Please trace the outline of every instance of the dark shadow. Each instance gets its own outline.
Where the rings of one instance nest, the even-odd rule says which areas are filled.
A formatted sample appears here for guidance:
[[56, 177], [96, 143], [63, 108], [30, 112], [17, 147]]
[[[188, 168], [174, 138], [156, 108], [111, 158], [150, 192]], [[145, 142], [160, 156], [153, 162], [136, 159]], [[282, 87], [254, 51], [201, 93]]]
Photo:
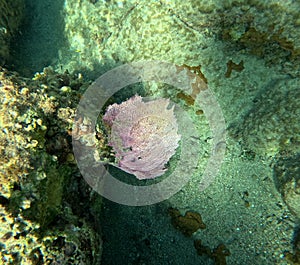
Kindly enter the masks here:
[[102, 263], [108, 265], [137, 264], [135, 265], [144, 264], [150, 265], [163, 264], [171, 264], [175, 265], [186, 264], [207, 264], [207, 258], [198, 256], [193, 245], [193, 240], [183, 235], [171, 225], [171, 219], [168, 213], [169, 204], [167, 201], [148, 206], [135, 207], [120, 205], [104, 199], [102, 204], [104, 205], [101, 218], [103, 241]]
[[58, 57], [59, 48], [65, 45], [64, 30], [64, 23], [62, 11], [63, 10], [64, 0], [46, 1], [27, 0], [25, 3], [24, 17], [19, 32], [12, 41], [11, 54], [11, 58], [7, 63], [6, 67], [10, 69], [18, 72], [23, 76], [31, 77], [35, 72], [42, 71], [43, 68], [53, 64], [53, 60]]

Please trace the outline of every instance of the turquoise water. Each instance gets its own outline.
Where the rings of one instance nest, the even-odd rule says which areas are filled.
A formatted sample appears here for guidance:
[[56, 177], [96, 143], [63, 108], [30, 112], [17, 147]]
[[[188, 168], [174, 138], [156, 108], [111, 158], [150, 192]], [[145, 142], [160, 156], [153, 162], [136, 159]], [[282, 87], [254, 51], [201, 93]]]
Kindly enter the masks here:
[[11, 64], [22, 74], [29, 77], [35, 73], [40, 71], [45, 67], [52, 65], [57, 61], [59, 49], [65, 45], [66, 40], [64, 36], [64, 21], [61, 13], [63, 9], [64, 1], [53, 1], [49, 2], [45, 1], [26, 1], [25, 10], [25, 15], [20, 30], [20, 34], [18, 34], [12, 42], [12, 60]]
[[[220, 243], [225, 244], [231, 254], [225, 258], [228, 264], [293, 264], [286, 256], [299, 243], [297, 228], [300, 213], [299, 180], [300, 90], [300, 41], [300, 3], [296, 1], [188, 1], [184, 3], [176, 0], [166, 1], [117, 1], [58, 0], [54, 1], [27, 1], [24, 22], [12, 44], [12, 59], [6, 64], [9, 69], [17, 71], [23, 76], [29, 77], [49, 66], [59, 72], [82, 73], [84, 80], [93, 81], [103, 73], [127, 62], [143, 60], [159, 60], [191, 67], [201, 66], [201, 73], [206, 78], [208, 87], [220, 105], [226, 123], [227, 139], [226, 154], [220, 171], [213, 183], [201, 193], [198, 189], [210, 151], [207, 146], [213, 140], [208, 131], [206, 118], [195, 113], [198, 109], [184, 100], [180, 101], [197, 125], [201, 147], [198, 152], [204, 157], [197, 162], [197, 170], [183, 189], [167, 200], [151, 206], [131, 207], [117, 204], [104, 198], [101, 215], [95, 221], [100, 227], [103, 241], [102, 264], [108, 265], [131, 264], [161, 265], [174, 264], [225, 264], [209, 255], [198, 255], [193, 242], [199, 240], [213, 251]], [[188, 211], [199, 212], [206, 226], [205, 230], [197, 230], [192, 237], [186, 237], [172, 226], [168, 207], [178, 208], [183, 216]], [[174, 91], [162, 92], [161, 86], [146, 86], [148, 93], [157, 96], [177, 97]], [[78, 214], [84, 216], [85, 209], [78, 208]]]

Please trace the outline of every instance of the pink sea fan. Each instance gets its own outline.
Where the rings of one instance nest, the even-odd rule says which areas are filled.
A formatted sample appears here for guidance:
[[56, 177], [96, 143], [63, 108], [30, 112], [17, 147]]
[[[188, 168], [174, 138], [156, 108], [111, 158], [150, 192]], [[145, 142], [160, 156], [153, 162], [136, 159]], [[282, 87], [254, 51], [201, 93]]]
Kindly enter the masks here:
[[118, 161], [118, 167], [123, 170], [134, 175], [139, 179], [151, 179], [162, 175], [166, 170], [165, 165], [174, 154], [181, 136], [177, 134], [178, 128], [177, 122], [174, 113], [174, 107], [168, 108], [170, 103], [168, 99], [160, 99], [144, 102], [141, 97], [137, 95], [120, 104], [114, 104], [109, 106], [102, 120], [112, 129], [109, 136], [109, 145], [112, 146]]

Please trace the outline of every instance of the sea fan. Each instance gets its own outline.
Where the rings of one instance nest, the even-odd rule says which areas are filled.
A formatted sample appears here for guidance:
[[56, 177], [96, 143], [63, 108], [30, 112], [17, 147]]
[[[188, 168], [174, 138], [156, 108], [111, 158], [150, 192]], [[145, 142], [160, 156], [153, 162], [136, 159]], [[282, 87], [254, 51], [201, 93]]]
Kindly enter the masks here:
[[118, 167], [123, 170], [134, 175], [139, 179], [151, 179], [162, 175], [166, 170], [166, 165], [169, 160], [174, 154], [181, 136], [177, 134], [178, 128], [177, 122], [174, 113], [174, 107], [168, 108], [170, 104], [169, 100], [165, 98], [144, 102], [141, 97], [137, 95], [120, 104], [114, 104], [109, 106], [103, 118], [104, 123], [110, 128], [109, 144], [114, 150], [118, 163]]

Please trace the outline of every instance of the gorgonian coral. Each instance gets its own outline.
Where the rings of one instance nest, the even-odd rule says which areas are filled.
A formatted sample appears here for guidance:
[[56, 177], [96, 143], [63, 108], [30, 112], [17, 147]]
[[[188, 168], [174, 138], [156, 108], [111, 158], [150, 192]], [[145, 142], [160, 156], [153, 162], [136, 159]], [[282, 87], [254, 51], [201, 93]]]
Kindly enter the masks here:
[[177, 134], [178, 128], [177, 122], [174, 113], [174, 107], [168, 108], [170, 103], [168, 99], [160, 99], [144, 102], [141, 97], [137, 95], [122, 103], [110, 105], [107, 109], [103, 119], [104, 123], [109, 126], [110, 130], [109, 140], [109, 144], [114, 150], [118, 163], [118, 167], [123, 170], [134, 175], [139, 179], [151, 179], [162, 175], [166, 170], [166, 165], [169, 160], [174, 154], [181, 136]]

